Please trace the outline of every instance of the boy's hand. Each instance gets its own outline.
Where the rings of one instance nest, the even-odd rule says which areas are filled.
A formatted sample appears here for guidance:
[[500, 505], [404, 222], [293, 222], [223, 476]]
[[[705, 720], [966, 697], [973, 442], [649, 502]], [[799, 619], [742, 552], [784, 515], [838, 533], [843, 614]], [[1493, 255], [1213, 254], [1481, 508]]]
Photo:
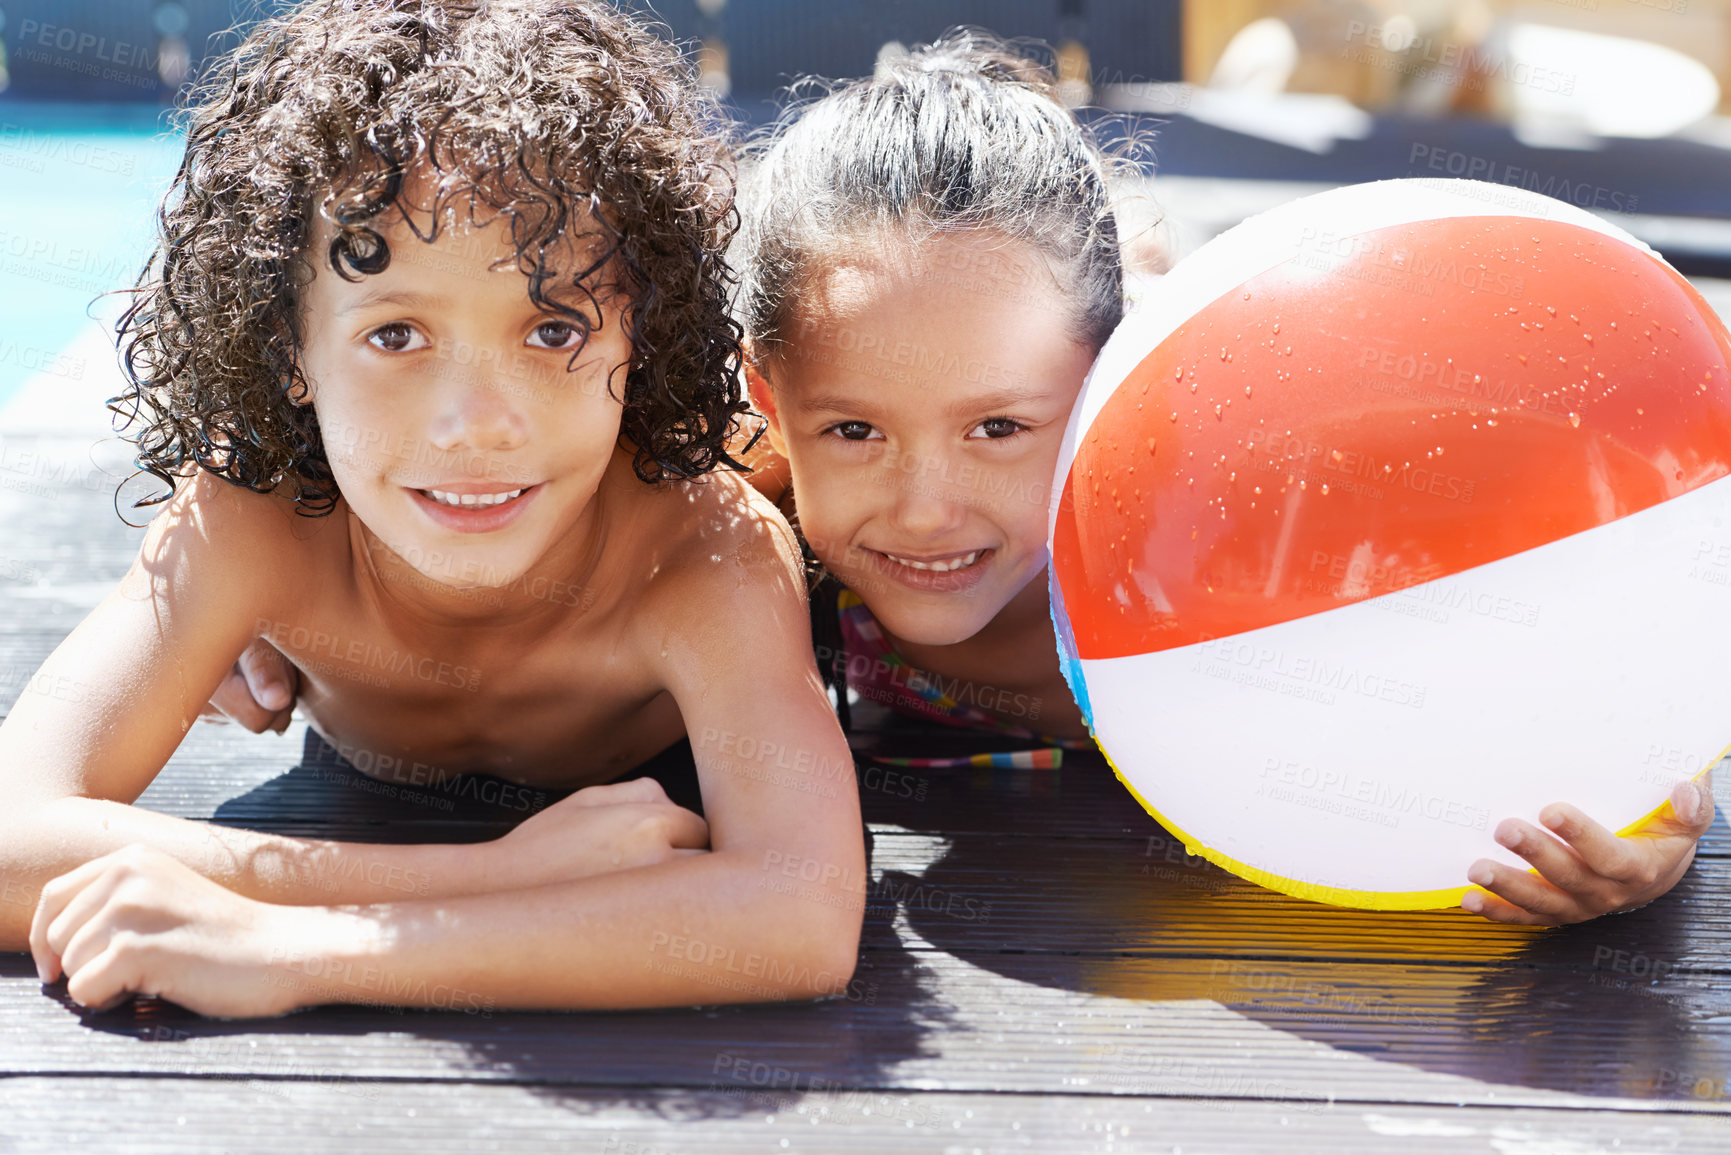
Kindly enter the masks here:
[[276, 648], [263, 640], [255, 639], [235, 663], [201, 713], [202, 717], [219, 722], [233, 720], [255, 734], [269, 730], [282, 734], [289, 724], [299, 688], [299, 673]]
[[507, 834], [484, 847], [486, 890], [519, 889], [662, 863], [677, 856], [708, 852], [709, 827], [702, 817], [669, 801], [659, 782], [644, 778], [585, 788], [531, 816]]
[[302, 997], [294, 976], [277, 964], [288, 944], [300, 941], [295, 909], [258, 902], [235, 894], [164, 853], [135, 844], [89, 862], [49, 882], [42, 891], [31, 928], [29, 945], [44, 984], [66, 975], [70, 997], [86, 1008], [104, 1011], [135, 995], [158, 995], [200, 1014], [228, 1017], [275, 1016], [319, 999]]
[[1496, 921], [1542, 925], [1561, 925], [1642, 906], [1670, 890], [1692, 862], [1697, 842], [1715, 817], [1709, 774], [1698, 784], [1684, 781], [1672, 790], [1669, 806], [1644, 826], [1621, 839], [1571, 805], [1555, 803], [1543, 809], [1539, 818], [1558, 838], [1518, 819], [1505, 819], [1494, 832], [1498, 842], [1525, 858], [1539, 871], [1537, 875], [1487, 859], [1478, 860], [1468, 872], [1469, 881], [1491, 893], [1468, 891], [1461, 906]]

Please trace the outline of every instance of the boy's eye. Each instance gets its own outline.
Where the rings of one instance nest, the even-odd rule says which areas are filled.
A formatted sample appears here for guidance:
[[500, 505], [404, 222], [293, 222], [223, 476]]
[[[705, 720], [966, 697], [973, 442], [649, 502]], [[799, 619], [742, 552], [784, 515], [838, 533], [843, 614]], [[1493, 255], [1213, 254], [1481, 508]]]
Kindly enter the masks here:
[[1005, 439], [1025, 430], [1026, 427], [1012, 419], [1001, 418], [989, 418], [979, 423], [973, 431], [988, 439]]
[[[368, 337], [368, 342], [387, 352], [398, 352], [426, 347], [425, 339], [411, 326], [405, 323], [398, 322], [384, 325], [373, 331]], [[418, 339], [420, 344], [411, 344]]]
[[554, 349], [574, 349], [580, 346], [586, 338], [586, 333], [578, 327], [567, 322], [554, 320], [544, 322], [538, 325], [531, 335], [530, 342], [533, 346]]
[[856, 421], [845, 421], [832, 426], [828, 431], [850, 441], [863, 441], [870, 438], [875, 429], [867, 423]]

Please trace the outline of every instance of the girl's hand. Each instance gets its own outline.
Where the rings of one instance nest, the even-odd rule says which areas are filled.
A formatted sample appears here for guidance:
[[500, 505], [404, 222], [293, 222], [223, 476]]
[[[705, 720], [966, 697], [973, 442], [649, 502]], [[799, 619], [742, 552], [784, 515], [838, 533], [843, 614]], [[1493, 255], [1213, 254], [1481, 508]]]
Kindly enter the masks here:
[[275, 964], [301, 938], [299, 920], [320, 912], [257, 902], [231, 892], [161, 851], [135, 844], [89, 862], [49, 882], [42, 890], [31, 928], [30, 945], [42, 982], [51, 983], [64, 973], [72, 999], [88, 1009], [106, 1010], [135, 995], [161, 996], [200, 1014], [227, 1017], [276, 1016], [302, 1005], [293, 976]]
[[510, 832], [484, 846], [483, 890], [520, 889], [657, 864], [682, 855], [708, 852], [709, 830], [704, 818], [670, 801], [659, 783], [646, 777], [624, 782], [584, 788], [528, 818]]
[[269, 730], [282, 734], [289, 724], [299, 688], [299, 672], [275, 647], [261, 639], [254, 639], [237, 660], [201, 713], [201, 717], [218, 722], [235, 721], [255, 734]]
[[1531, 862], [1538, 875], [1486, 859], [1478, 860], [1468, 872], [1469, 881], [1485, 890], [1467, 892], [1461, 906], [1496, 921], [1542, 925], [1573, 923], [1642, 906], [1670, 890], [1692, 862], [1698, 840], [1711, 824], [1715, 813], [1708, 774], [1699, 784], [1684, 781], [1673, 788], [1669, 805], [1645, 825], [1621, 839], [1571, 805], [1556, 803], [1544, 808], [1539, 818], [1557, 837], [1518, 819], [1505, 819], [1495, 830], [1497, 841]]

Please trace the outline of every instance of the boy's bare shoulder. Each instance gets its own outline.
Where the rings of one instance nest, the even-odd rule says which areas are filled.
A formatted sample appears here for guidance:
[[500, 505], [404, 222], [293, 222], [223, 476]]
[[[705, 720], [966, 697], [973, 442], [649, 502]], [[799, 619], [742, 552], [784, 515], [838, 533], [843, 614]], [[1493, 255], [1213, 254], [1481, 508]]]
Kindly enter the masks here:
[[657, 542], [658, 565], [647, 593], [685, 598], [706, 590], [725, 596], [738, 589], [772, 586], [804, 591], [803, 567], [796, 537], [776, 507], [738, 474], [719, 470], [697, 481], [666, 483], [647, 501]]
[[307, 586], [325, 561], [346, 545], [346, 508], [340, 502], [329, 516], [313, 518], [300, 515], [290, 499], [237, 486], [201, 469], [179, 482], [173, 495], [152, 519], [139, 556], [140, 568], [160, 577], [171, 573], [212, 581], [245, 577], [247, 586], [261, 594]]
[[801, 554], [795, 534], [776, 506], [742, 475], [729, 471], [717, 471], [696, 482], [678, 483], [673, 487], [686, 512], [682, 527], [689, 532], [681, 539], [689, 558], [749, 560], [764, 564], [782, 563], [798, 569]]

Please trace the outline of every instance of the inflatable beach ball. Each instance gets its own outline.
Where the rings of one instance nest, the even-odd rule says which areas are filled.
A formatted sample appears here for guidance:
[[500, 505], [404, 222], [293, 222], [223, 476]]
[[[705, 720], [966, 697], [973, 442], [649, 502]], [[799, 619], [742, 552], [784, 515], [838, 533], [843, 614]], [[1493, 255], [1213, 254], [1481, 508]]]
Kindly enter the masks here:
[[1717, 762], [1731, 733], [1731, 492], [1731, 340], [1698, 293], [1644, 244], [1586, 211], [1518, 189], [1466, 181], [1397, 180], [1338, 189], [1281, 206], [1216, 238], [1163, 277], [1110, 338], [1087, 381], [1066, 435], [1051, 526], [1052, 600], [1065, 672], [1101, 747], [1145, 807], [1195, 851], [1243, 877], [1297, 896], [1370, 909], [1425, 909], [1457, 905], [1476, 857], [1528, 865], [1492, 839], [1497, 822], [1567, 800], [1620, 833], [1653, 815], [1674, 785]]

